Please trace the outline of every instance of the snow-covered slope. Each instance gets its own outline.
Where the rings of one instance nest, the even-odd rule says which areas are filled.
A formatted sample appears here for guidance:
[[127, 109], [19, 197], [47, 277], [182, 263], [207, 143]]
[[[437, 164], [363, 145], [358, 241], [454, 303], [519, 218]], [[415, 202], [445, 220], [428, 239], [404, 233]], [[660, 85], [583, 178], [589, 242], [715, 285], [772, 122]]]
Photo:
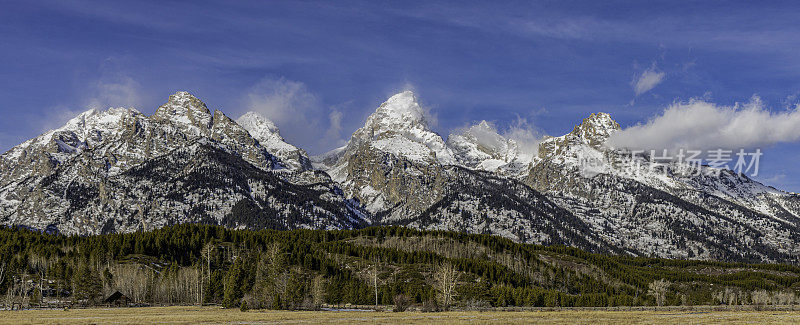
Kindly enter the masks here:
[[410, 91], [404, 91], [391, 97], [378, 108], [373, 114], [369, 116], [364, 126], [354, 133], [348, 145], [355, 147], [367, 144], [375, 149], [418, 163], [431, 163], [450, 164], [454, 162], [452, 155], [441, 136], [431, 130], [426, 120], [424, 112], [418, 103], [414, 94]]
[[250, 111], [238, 118], [236, 122], [247, 130], [250, 134], [255, 139], [272, 154], [278, 158], [283, 166], [295, 170], [307, 170], [312, 168], [310, 159], [305, 151], [286, 142], [279, 132], [278, 128], [273, 122], [257, 113]]
[[763, 261], [789, 261], [799, 252], [796, 244], [800, 238], [797, 214], [797, 197], [769, 188], [746, 177], [727, 171], [721, 171], [718, 176], [710, 175], [709, 167], [702, 167], [701, 175], [689, 175], [680, 172], [684, 166], [671, 162], [654, 161], [646, 155], [632, 156], [628, 151], [611, 149], [604, 146], [605, 140], [620, 128], [607, 114], [592, 114], [567, 135], [544, 140], [539, 147], [539, 158], [524, 181], [586, 222], [607, 241], [624, 249], [663, 257]]
[[[197, 221], [202, 217], [220, 223], [236, 202], [254, 195], [278, 196], [287, 203], [279, 208], [269, 203], [255, 204], [273, 214], [257, 214], [258, 218], [273, 218], [282, 213], [293, 214], [298, 208], [306, 212], [292, 218], [318, 218], [317, 225], [329, 224], [331, 215], [342, 216], [352, 208], [356, 216], [362, 214], [358, 207], [343, 199], [325, 174], [312, 171], [276, 174], [278, 178], [290, 185], [268, 188], [245, 181], [227, 182], [242, 177], [245, 168], [260, 170], [269, 175], [282, 163], [244, 128], [219, 111], [210, 112], [204, 103], [186, 92], [177, 92], [150, 117], [131, 109], [90, 110], [79, 115], [60, 128], [23, 143], [2, 155], [0, 170], [0, 223], [40, 227], [50, 227], [66, 233], [96, 233], [105, 227], [106, 220], [100, 225], [98, 220], [113, 215], [117, 226], [112, 229], [129, 231], [139, 229], [129, 220], [151, 220], [144, 224], [163, 225], [172, 222]], [[134, 169], [173, 157], [169, 162], [185, 160], [187, 148], [199, 143], [224, 151], [228, 156], [223, 161], [236, 162], [238, 171], [226, 169], [231, 176], [225, 179], [219, 170], [203, 165], [210, 157], [204, 154], [175, 166], [176, 175], [154, 174], [136, 174], [153, 180], [148, 183], [126, 174]], [[192, 169], [204, 177], [186, 187], [175, 187], [175, 177]], [[309, 196], [308, 191], [301, 195], [291, 194], [290, 186], [310, 186], [327, 183], [328, 189]], [[125, 202], [124, 198], [131, 195], [128, 189], [137, 184], [150, 184], [137, 190], [147, 195]], [[284, 227], [314, 227], [315, 224], [287, 222]], [[339, 203], [318, 209], [313, 200]], [[198, 214], [198, 205], [212, 205], [206, 213]], [[201, 195], [194, 191], [198, 186], [205, 188]], [[348, 223], [332, 223], [344, 227]], [[353, 221], [351, 226], [362, 221]], [[147, 205], [146, 209], [136, 206]], [[157, 169], [165, 166], [152, 166]]]
[[335, 181], [341, 184], [346, 194], [357, 199], [373, 214], [380, 215], [388, 212], [392, 214], [386, 220], [402, 219], [418, 214], [440, 196], [439, 189], [432, 185], [440, 172], [441, 166], [455, 162], [452, 154], [441, 137], [430, 129], [425, 119], [424, 113], [413, 93], [408, 90], [394, 95], [378, 107], [375, 112], [368, 117], [364, 126], [355, 131], [343, 150], [330, 154], [328, 160], [330, 165], [330, 157], [335, 157], [336, 161], [327, 171]]
[[683, 173], [684, 166], [638, 154], [630, 164], [631, 152], [605, 147], [606, 139], [621, 128], [607, 113], [592, 114], [565, 136], [544, 138], [535, 157], [525, 155], [514, 141], [504, 137], [485, 121], [450, 135], [446, 142], [428, 126], [424, 111], [411, 91], [394, 95], [376, 109], [343, 147], [312, 159], [301, 149], [286, 143], [272, 121], [250, 112], [234, 121], [220, 111], [210, 111], [203, 102], [186, 92], [177, 92], [150, 117], [127, 108], [86, 111], [60, 127], [14, 147], [0, 157], [0, 223], [79, 234], [150, 229], [180, 222], [209, 222], [234, 227], [291, 229], [296, 228], [346, 229], [378, 224], [495, 234], [530, 243], [569, 245], [596, 252], [737, 261], [774, 261], [796, 263], [800, 249], [800, 197], [764, 185], [729, 171], [696, 175]]
[[450, 134], [447, 140], [447, 146], [451, 149], [457, 163], [462, 166], [473, 169], [495, 172], [510, 176], [518, 176], [527, 170], [534, 157], [523, 152], [515, 141], [500, 135], [494, 127], [486, 121], [482, 121], [477, 124]]

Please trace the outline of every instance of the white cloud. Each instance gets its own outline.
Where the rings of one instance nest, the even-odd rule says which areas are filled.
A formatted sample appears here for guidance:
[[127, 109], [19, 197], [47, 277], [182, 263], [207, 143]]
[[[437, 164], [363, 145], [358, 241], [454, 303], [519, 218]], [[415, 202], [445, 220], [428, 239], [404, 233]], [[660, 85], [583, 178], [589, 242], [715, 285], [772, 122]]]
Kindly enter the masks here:
[[505, 137], [514, 140], [518, 145], [521, 152], [527, 156], [526, 158], [534, 158], [538, 153], [538, 147], [542, 140], [543, 134], [534, 124], [527, 119], [518, 116], [517, 119], [501, 134]]
[[538, 145], [542, 141], [543, 136], [539, 129], [525, 118], [517, 117], [518, 118], [504, 129], [498, 129], [496, 123], [484, 120], [467, 126], [457, 128], [451, 131], [450, 135], [469, 135], [475, 138], [479, 145], [488, 148], [503, 148], [508, 139], [513, 140], [517, 145], [518, 150], [521, 155], [519, 160], [530, 160], [538, 154]]
[[453, 134], [469, 135], [475, 138], [478, 145], [488, 148], [502, 148], [507, 142], [507, 138], [500, 135], [494, 123], [486, 121], [482, 121], [477, 124], [462, 128], [456, 130]]
[[636, 97], [651, 90], [661, 83], [665, 77], [665, 73], [658, 70], [654, 63], [651, 67], [645, 70], [638, 75], [634, 77], [632, 84]]
[[139, 83], [127, 76], [119, 74], [114, 75], [107, 75], [86, 86], [86, 97], [82, 99], [82, 103], [78, 107], [73, 106], [61, 105], [55, 106], [45, 111], [42, 116], [35, 116], [29, 120], [31, 128], [43, 132], [63, 126], [66, 122], [89, 109], [94, 109], [103, 110], [110, 107], [135, 107], [141, 103], [140, 87]]
[[343, 113], [340, 110], [332, 109], [328, 116], [329, 118], [329, 127], [326, 132], [326, 136], [330, 138], [340, 139], [341, 137]]
[[307, 150], [312, 154], [319, 153], [342, 144], [341, 131], [342, 113], [338, 110], [322, 105], [318, 97], [309, 90], [304, 83], [281, 78], [277, 79], [268, 78], [263, 80], [250, 89], [245, 98], [247, 110], [256, 112], [270, 119], [279, 127], [281, 135], [289, 142]]
[[76, 109], [63, 106], [56, 106], [44, 111], [42, 116], [38, 116], [35, 118], [30, 119], [31, 127], [42, 133], [63, 126], [66, 122], [88, 109]]
[[97, 81], [92, 85], [90, 90], [91, 96], [87, 101], [86, 107], [90, 108], [103, 109], [110, 107], [135, 107], [141, 103], [140, 84], [128, 76], [120, 75], [119, 76], [107, 77]]
[[772, 112], [766, 109], [760, 98], [754, 96], [748, 103], [731, 106], [721, 106], [703, 100], [695, 99], [685, 103], [676, 103], [670, 106], [660, 115], [646, 123], [630, 127], [611, 136], [607, 143], [611, 147], [638, 149], [683, 149], [698, 150], [723, 149], [754, 149], [785, 142], [795, 142], [800, 140], [800, 111], [797, 107], [783, 112]]

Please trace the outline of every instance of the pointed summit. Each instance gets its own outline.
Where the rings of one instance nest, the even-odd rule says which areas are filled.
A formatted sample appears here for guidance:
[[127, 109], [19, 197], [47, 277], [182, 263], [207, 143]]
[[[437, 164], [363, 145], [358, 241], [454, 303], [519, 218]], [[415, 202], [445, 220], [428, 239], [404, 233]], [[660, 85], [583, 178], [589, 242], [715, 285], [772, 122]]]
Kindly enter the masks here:
[[543, 158], [555, 155], [559, 155], [563, 154], [571, 148], [582, 146], [588, 146], [595, 149], [600, 149], [611, 135], [621, 129], [620, 125], [612, 119], [608, 113], [593, 113], [579, 124], [575, 126], [571, 132], [563, 136], [557, 137], [548, 137], [539, 144], [538, 157]]
[[452, 153], [447, 149], [443, 138], [431, 130], [426, 121], [424, 111], [420, 106], [414, 93], [410, 91], [404, 91], [392, 96], [379, 106], [373, 114], [369, 116], [364, 126], [356, 131], [350, 140], [348, 147], [357, 147], [365, 144], [382, 151], [406, 158], [410, 160], [427, 163], [432, 162], [453, 163]]
[[157, 109], [153, 117], [155, 119], [175, 123], [180, 128], [201, 135], [207, 135], [208, 131], [211, 127], [212, 119], [212, 115], [205, 103], [189, 93], [184, 91], [179, 91], [169, 97], [168, 101]]
[[412, 91], [403, 91], [403, 92], [393, 95], [378, 107], [375, 112], [368, 117], [365, 127], [371, 131], [371, 136], [376, 137], [383, 133], [393, 131], [400, 131], [412, 129], [430, 130], [424, 117], [424, 112], [418, 103], [416, 97]]
[[412, 91], [404, 91], [392, 96], [377, 109], [375, 114], [383, 115], [386, 117], [394, 117], [415, 120], [419, 120], [423, 119], [423, 111], [417, 101], [416, 97]]
[[175, 110], [184, 109], [191, 111], [196, 111], [210, 115], [211, 113], [205, 104], [200, 99], [185, 91], [179, 91], [174, 94], [170, 95], [168, 101], [163, 105], [157, 109], [156, 115], [163, 114], [183, 113], [183, 110], [177, 111]]
[[458, 162], [468, 167], [473, 168], [481, 167], [484, 162], [492, 160], [493, 165], [498, 165], [509, 161], [516, 156], [516, 143], [512, 140], [506, 138], [499, 134], [494, 126], [484, 120], [472, 126], [450, 134], [447, 141], [448, 146], [452, 149]]
[[588, 117], [583, 120], [581, 124], [577, 125], [570, 134], [571, 135], [580, 139], [585, 143], [593, 146], [602, 145], [608, 138], [612, 134], [621, 129], [620, 125], [615, 121], [611, 117], [609, 114], [600, 112], [601, 113], [593, 113]]
[[236, 122], [250, 132], [253, 137], [257, 139], [266, 138], [276, 135], [280, 137], [279, 130], [277, 126], [270, 120], [256, 112], [249, 111], [237, 119]]
[[305, 151], [297, 147], [286, 142], [284, 138], [280, 135], [278, 127], [269, 119], [255, 112], [249, 111], [235, 121], [241, 126], [271, 154], [279, 158], [286, 168], [304, 170], [311, 169], [311, 163], [310, 159]]
[[523, 172], [532, 159], [532, 153], [528, 154], [524, 153], [516, 141], [501, 135], [493, 124], [484, 120], [476, 124], [450, 134], [447, 140], [447, 145], [452, 151], [457, 163], [468, 168], [497, 172], [515, 174]]

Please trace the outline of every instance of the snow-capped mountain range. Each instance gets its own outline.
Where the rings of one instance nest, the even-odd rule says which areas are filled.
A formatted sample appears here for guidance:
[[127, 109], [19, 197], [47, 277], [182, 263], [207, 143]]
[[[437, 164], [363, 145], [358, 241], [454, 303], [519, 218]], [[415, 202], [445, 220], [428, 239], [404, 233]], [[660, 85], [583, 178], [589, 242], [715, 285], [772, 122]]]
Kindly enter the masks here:
[[[596, 252], [677, 258], [797, 263], [800, 239], [800, 198], [724, 169], [715, 175], [686, 175], [678, 163], [656, 161], [645, 155], [637, 156], [636, 173], [620, 164], [631, 153], [606, 147], [605, 140], [621, 128], [607, 113], [592, 114], [565, 136], [544, 138], [537, 153], [524, 152], [518, 143], [498, 133], [490, 123], [483, 121], [443, 138], [430, 129], [425, 113], [411, 91], [395, 94], [375, 110], [342, 148], [311, 158], [304, 150], [286, 142], [273, 122], [251, 111], [234, 121], [217, 110], [212, 113], [201, 100], [185, 92], [177, 92], [150, 117], [130, 108], [85, 111], [61, 127], [20, 144], [0, 156], [0, 223], [69, 234], [90, 234], [144, 230], [185, 222], [213, 223], [237, 228], [312, 229], [349, 229], [381, 224], [501, 235], [518, 241], [541, 244], [565, 244]], [[593, 162], [587, 173], [586, 160]]]

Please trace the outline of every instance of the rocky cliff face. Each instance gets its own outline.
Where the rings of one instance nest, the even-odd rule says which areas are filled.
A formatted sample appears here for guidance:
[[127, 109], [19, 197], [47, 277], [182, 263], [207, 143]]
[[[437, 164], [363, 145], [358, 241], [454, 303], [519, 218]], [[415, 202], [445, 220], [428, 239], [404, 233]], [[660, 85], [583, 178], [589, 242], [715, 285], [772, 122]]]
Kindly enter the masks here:
[[453, 133], [448, 136], [447, 145], [452, 150], [457, 164], [472, 169], [494, 172], [511, 177], [517, 177], [528, 169], [533, 161], [533, 156], [529, 153], [525, 153], [513, 139], [506, 138], [498, 133], [495, 127], [486, 121], [482, 121], [477, 124], [464, 129], [459, 132]]
[[279, 159], [281, 167], [293, 170], [303, 171], [312, 169], [311, 161], [307, 153], [303, 150], [288, 143], [281, 136], [278, 127], [270, 120], [254, 112], [248, 112], [237, 119], [236, 124], [240, 125], [270, 153]]
[[347, 196], [356, 198], [381, 222], [392, 222], [406, 219], [417, 215], [442, 197], [445, 180], [442, 174], [442, 167], [453, 162], [452, 154], [442, 138], [428, 127], [422, 109], [417, 102], [413, 93], [407, 91], [391, 97], [369, 116], [364, 126], [354, 133], [342, 153], [338, 154], [338, 160], [328, 171], [334, 180], [342, 185]]

